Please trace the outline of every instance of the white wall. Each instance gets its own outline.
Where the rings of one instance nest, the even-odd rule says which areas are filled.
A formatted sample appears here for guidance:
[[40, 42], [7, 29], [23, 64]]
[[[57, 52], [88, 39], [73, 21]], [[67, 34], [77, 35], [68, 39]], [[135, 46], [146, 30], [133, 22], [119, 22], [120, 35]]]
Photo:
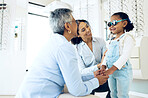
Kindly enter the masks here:
[[55, 0], [29, 0], [29, 2], [38, 3], [36, 4], [46, 5], [54, 1]]
[[[131, 90], [132, 91], [143, 93], [148, 94], [148, 89], [147, 91], [148, 87], [148, 80], [146, 80], [134, 79], [132, 83]], [[148, 5], [147, 7], [148, 3], [148, 0], [144, 0], [144, 7], [143, 5], [144, 13], [144, 35], [147, 36], [148, 36], [148, 10], [147, 12], [148, 8]], [[148, 48], [148, 45], [147, 46]]]
[[144, 35], [148, 36], [148, 0], [144, 0], [144, 4], [143, 8], [144, 12]]
[[[7, 12], [5, 17], [8, 17], [9, 21], [4, 21], [4, 26], [3, 28], [9, 29], [9, 32], [6, 32], [10, 35], [7, 35], [5, 41], [7, 41], [6, 46], [7, 46], [4, 50], [0, 50], [0, 95], [14, 95], [18, 89], [18, 88], [24, 77], [25, 71], [26, 50], [26, 41], [25, 43], [26, 37], [26, 29], [27, 11], [27, 4], [28, 4], [27, 0], [4, 0], [7, 5]], [[18, 37], [16, 38], [15, 39], [14, 32], [16, 24], [16, 21], [20, 23], [16, 25], [18, 25], [19, 26]], [[5, 31], [4, 33], [6, 33]]]
[[102, 29], [103, 27], [101, 23], [101, 0], [60, 0], [69, 4], [73, 7], [73, 15], [75, 19], [83, 19], [87, 20], [90, 24], [93, 37], [94, 36], [99, 37], [103, 37]]

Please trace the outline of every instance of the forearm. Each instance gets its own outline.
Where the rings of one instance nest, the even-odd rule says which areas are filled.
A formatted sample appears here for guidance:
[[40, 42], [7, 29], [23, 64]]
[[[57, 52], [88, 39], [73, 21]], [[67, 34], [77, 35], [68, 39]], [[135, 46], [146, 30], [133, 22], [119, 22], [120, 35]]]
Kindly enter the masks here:
[[81, 69], [83, 68], [80, 69], [81, 75], [83, 75], [83, 76], [92, 74], [94, 71], [98, 70], [98, 66], [96, 65], [93, 66], [85, 68]]
[[108, 69], [105, 73], [106, 75], [110, 75], [114, 73], [118, 68], [117, 67], [113, 65], [112, 67]]

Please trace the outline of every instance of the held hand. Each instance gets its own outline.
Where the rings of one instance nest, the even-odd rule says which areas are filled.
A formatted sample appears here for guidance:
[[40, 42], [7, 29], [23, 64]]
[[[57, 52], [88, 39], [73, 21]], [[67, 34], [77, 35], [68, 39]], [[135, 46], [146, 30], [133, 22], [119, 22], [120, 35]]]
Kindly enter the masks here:
[[103, 64], [101, 67], [101, 70], [105, 70], [106, 68], [105, 64], [104, 66]]
[[106, 69], [106, 66], [104, 65], [102, 65], [101, 69], [94, 72], [94, 77], [98, 76], [96, 75], [102, 75], [100, 74], [105, 75], [104, 73]]
[[101, 67], [101, 64], [103, 63], [98, 63], [100, 64], [97, 64], [98, 69], [102, 68]]
[[103, 64], [100, 70], [100, 74], [104, 74], [105, 70], [106, 70], [106, 66], [104, 65]]
[[98, 70], [94, 72], [94, 76], [95, 78], [99, 75], [101, 74], [101, 70]]
[[116, 69], [118, 68], [113, 65], [111, 68], [104, 72], [105, 75], [110, 75], [114, 73], [114, 71], [118, 70]]
[[105, 75], [109, 75], [113, 74], [114, 71], [109, 69], [104, 72]]
[[99, 85], [102, 85], [108, 80], [109, 76], [107, 75], [105, 76], [101, 74], [102, 75], [97, 75], [96, 78], [98, 79], [99, 83]]

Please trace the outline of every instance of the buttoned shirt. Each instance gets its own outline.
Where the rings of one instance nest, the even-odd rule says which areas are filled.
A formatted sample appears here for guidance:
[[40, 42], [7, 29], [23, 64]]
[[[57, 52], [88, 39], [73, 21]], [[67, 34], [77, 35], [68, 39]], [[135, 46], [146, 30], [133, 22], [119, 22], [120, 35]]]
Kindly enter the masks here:
[[79, 69], [82, 75], [84, 76], [88, 75], [92, 75], [93, 77], [93, 72], [97, 70], [98, 70], [97, 64], [101, 63], [101, 61], [103, 54], [104, 53], [106, 49], [106, 45], [105, 41], [101, 38], [93, 37], [92, 42], [92, 47], [93, 51], [91, 51], [91, 50], [86, 43], [82, 41], [80, 44], [76, 45], [76, 49], [78, 54], [78, 63]]
[[83, 82], [82, 79], [80, 72], [79, 73], [77, 58], [75, 52], [75, 50], [71, 43], [67, 41], [67, 39], [63, 36], [58, 34], [54, 34], [47, 43], [41, 51], [35, 60], [33, 64], [30, 68], [17, 94], [16, 98], [56, 98], [61, 94], [65, 83], [66, 83], [68, 89], [71, 94], [77, 96], [82, 96], [87, 95], [91, 93], [93, 89], [97, 88], [99, 86], [99, 82], [97, 78], [94, 78], [88, 81]]

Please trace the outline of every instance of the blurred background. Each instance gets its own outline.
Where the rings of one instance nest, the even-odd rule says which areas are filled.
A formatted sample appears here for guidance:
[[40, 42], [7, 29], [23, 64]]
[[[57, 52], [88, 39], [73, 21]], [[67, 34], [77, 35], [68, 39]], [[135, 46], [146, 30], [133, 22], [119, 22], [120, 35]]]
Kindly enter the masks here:
[[[49, 12], [45, 9], [49, 4], [55, 0], [0, 0], [0, 98], [14, 98], [15, 95], [22, 81], [36, 54], [40, 49], [45, 42], [49, 39], [52, 32], [49, 22], [48, 15], [49, 17]], [[92, 29], [93, 36], [104, 38], [107, 42], [109, 38], [110, 32], [107, 26], [107, 22], [109, 21], [110, 17], [113, 13], [121, 11], [126, 12], [129, 16], [135, 27], [131, 32], [134, 36], [136, 40], [136, 45], [134, 49], [130, 58], [131, 64], [132, 62], [134, 81], [133, 79], [132, 85], [130, 89], [130, 98], [148, 98], [148, 51], [148, 11], [148, 0], [56, 0], [61, 1], [65, 2], [69, 4], [73, 7], [73, 15], [75, 19], [85, 19], [89, 21]], [[102, 98], [107, 93], [95, 93]]]

